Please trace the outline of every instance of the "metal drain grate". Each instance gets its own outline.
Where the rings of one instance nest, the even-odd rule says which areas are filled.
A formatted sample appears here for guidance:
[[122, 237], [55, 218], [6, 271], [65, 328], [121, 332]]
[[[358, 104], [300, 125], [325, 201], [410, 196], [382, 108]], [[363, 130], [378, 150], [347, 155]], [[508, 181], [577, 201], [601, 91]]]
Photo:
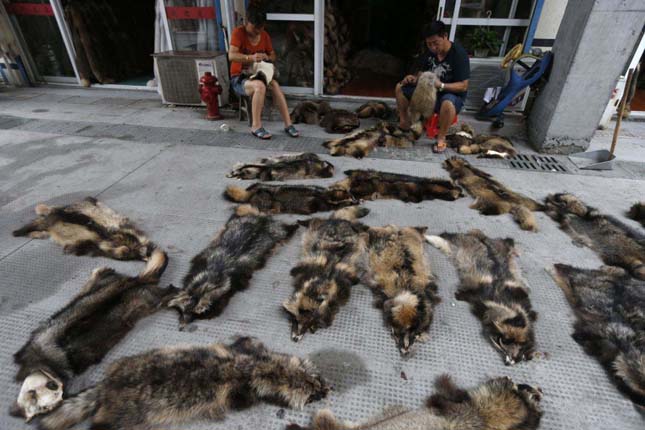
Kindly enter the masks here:
[[539, 171], [557, 173], [569, 173], [569, 170], [557, 159], [551, 156], [518, 154], [514, 157], [508, 159], [510, 166], [515, 169]]

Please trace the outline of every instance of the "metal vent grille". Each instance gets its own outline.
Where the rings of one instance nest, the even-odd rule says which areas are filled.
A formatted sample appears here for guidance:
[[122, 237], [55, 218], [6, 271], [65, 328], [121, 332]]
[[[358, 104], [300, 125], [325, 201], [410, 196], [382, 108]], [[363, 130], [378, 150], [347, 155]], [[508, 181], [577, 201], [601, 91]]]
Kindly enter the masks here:
[[557, 159], [551, 156], [550, 156], [519, 154], [514, 157], [507, 159], [512, 169], [529, 170], [545, 172], [560, 173], [569, 173], [569, 170]]

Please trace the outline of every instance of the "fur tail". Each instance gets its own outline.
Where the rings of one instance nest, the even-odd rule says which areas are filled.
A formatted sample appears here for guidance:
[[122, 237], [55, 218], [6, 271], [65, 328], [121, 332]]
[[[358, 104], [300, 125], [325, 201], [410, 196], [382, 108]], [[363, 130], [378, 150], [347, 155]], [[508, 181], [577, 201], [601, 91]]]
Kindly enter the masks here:
[[523, 230], [538, 231], [536, 220], [531, 210], [524, 206], [520, 205], [516, 205], [511, 208], [510, 212], [513, 218], [520, 226]]
[[341, 219], [350, 221], [356, 219], [361, 218], [369, 214], [370, 210], [367, 208], [359, 206], [352, 206], [346, 208], [340, 209], [334, 212], [331, 217], [333, 219]]
[[317, 412], [313, 419], [312, 425], [309, 427], [303, 427], [296, 424], [291, 424], [285, 427], [286, 430], [348, 430], [349, 428], [338, 422], [333, 414], [330, 410], [324, 409]]
[[244, 189], [240, 187], [233, 185], [229, 185], [224, 192], [224, 196], [227, 200], [240, 203], [246, 203], [250, 197], [250, 193]]
[[441, 237], [440, 236], [426, 235], [425, 236], [426, 241], [447, 255], [451, 255], [450, 243]]
[[168, 261], [167, 255], [164, 251], [159, 248], [155, 248], [153, 251], [147, 261], [147, 263], [144, 270], [137, 276], [142, 279], [158, 280], [166, 269]]
[[97, 409], [98, 394], [99, 388], [95, 386], [81, 392], [76, 395], [65, 400], [60, 407], [44, 417], [40, 422], [39, 427], [42, 430], [64, 430], [80, 423], [90, 417]]

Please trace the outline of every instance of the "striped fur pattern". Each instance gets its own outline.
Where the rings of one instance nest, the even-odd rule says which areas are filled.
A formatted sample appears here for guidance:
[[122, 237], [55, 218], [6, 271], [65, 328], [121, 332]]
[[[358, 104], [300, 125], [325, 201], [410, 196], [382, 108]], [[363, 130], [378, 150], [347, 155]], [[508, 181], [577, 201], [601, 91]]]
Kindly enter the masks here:
[[517, 152], [508, 138], [496, 135], [485, 135], [483, 134], [477, 135], [472, 127], [464, 122], [457, 126], [451, 126], [446, 137], [446, 141], [450, 147], [456, 149], [459, 153], [464, 155], [479, 154], [477, 158], [510, 158], [516, 156]]
[[43, 204], [38, 204], [35, 209], [37, 215], [36, 219], [13, 232], [14, 236], [27, 236], [31, 238], [42, 239], [50, 238], [63, 247], [65, 253], [79, 255], [102, 256], [119, 260], [147, 260], [151, 255], [156, 247], [130, 220], [114, 211], [93, 197], [88, 197], [83, 200], [63, 207], [53, 207]]
[[389, 407], [381, 414], [361, 424], [356, 425], [343, 423], [335, 418], [331, 410], [321, 410], [314, 417], [310, 427], [302, 427], [296, 424], [287, 425], [286, 430], [536, 430], [539, 426], [543, 412], [540, 404], [543, 395], [540, 388], [524, 384], [516, 384], [509, 377], [493, 378], [478, 386], [467, 390], [458, 387], [449, 376], [443, 375], [436, 379], [436, 393], [429, 397], [424, 408], [412, 409], [401, 406]]
[[438, 178], [428, 178], [371, 170], [346, 170], [347, 178], [334, 184], [334, 187], [345, 189], [355, 198], [366, 200], [389, 199], [396, 199], [406, 202], [418, 202], [437, 199], [452, 201], [460, 198], [463, 194], [462, 190], [451, 181]]
[[601, 213], [596, 209], [588, 206], [574, 195], [568, 194], [557, 194], [546, 197], [546, 211], [549, 216], [560, 224], [560, 228], [572, 238], [575, 244], [588, 247], [595, 251], [606, 264], [622, 267], [638, 279], [645, 280], [645, 234], [631, 228], [615, 218]]
[[369, 286], [375, 294], [377, 306], [382, 309], [386, 323], [391, 330], [392, 335], [401, 354], [407, 355], [414, 343], [425, 338], [434, 316], [434, 306], [441, 301], [437, 294], [437, 288], [429, 266], [426, 262], [423, 248], [425, 227], [404, 227], [386, 226], [384, 227], [371, 227], [369, 231], [368, 252], [368, 271], [365, 284]]
[[379, 101], [371, 101], [362, 105], [355, 110], [359, 118], [368, 118], [373, 117], [383, 119], [387, 119], [391, 114], [391, 110], [387, 104], [383, 102]]
[[236, 164], [227, 177], [247, 180], [252, 179], [257, 179], [261, 181], [282, 181], [292, 179], [327, 178], [334, 176], [334, 166], [330, 163], [319, 158], [316, 154], [310, 153], [303, 153], [294, 155], [286, 155], [270, 158], [263, 158], [254, 162], [245, 164], [241, 163]]
[[636, 221], [640, 222], [643, 227], [645, 227], [645, 202], [638, 202], [633, 205], [630, 209], [628, 213], [628, 217]]
[[59, 404], [67, 382], [74, 376], [82, 373], [89, 367], [98, 363], [140, 320], [160, 309], [177, 290], [160, 288], [157, 284], [167, 264], [166, 254], [157, 249], [149, 259], [147, 266], [138, 276], [132, 277], [118, 273], [112, 269], [104, 267], [94, 270], [90, 278], [76, 297], [62, 309], [41, 324], [32, 332], [28, 341], [13, 357], [19, 368], [15, 380], [24, 384], [12, 413], [30, 419], [36, 415], [47, 412]]
[[65, 400], [59, 408], [40, 420], [41, 430], [64, 430], [89, 418], [92, 429], [126, 429], [149, 430], [185, 423], [198, 419], [218, 420], [224, 418], [228, 411], [246, 408], [263, 401], [296, 409], [325, 397], [330, 389], [309, 360], [269, 351], [263, 344], [251, 338], [239, 338], [231, 345], [217, 344], [203, 346], [171, 347], [157, 349], [117, 360], [108, 369], [103, 379], [95, 385]]
[[353, 207], [338, 210], [328, 219], [315, 218], [301, 222], [308, 227], [302, 238], [302, 258], [291, 271], [293, 279], [294, 293], [283, 305], [291, 323], [292, 340], [299, 341], [307, 331], [314, 333], [321, 328], [330, 327], [340, 307], [345, 304], [350, 295], [350, 288], [359, 281], [361, 261], [365, 253], [365, 247], [367, 227], [355, 220], [366, 215], [370, 211], [361, 207]]
[[613, 378], [619, 389], [629, 396], [633, 402], [641, 407], [645, 407], [645, 281], [633, 279], [624, 269], [613, 266], [604, 266], [597, 270], [581, 269], [562, 264], [556, 264], [553, 273], [555, 280], [563, 290], [577, 317], [573, 337], [589, 354], [596, 357]]
[[444, 233], [439, 236], [425, 236], [429, 242], [451, 257], [457, 269], [460, 281], [456, 298], [470, 303], [473, 312], [482, 322], [484, 334], [502, 354], [506, 364], [514, 364], [523, 360], [531, 360], [534, 354], [535, 343], [534, 324], [538, 315], [533, 311], [529, 296], [529, 291], [522, 281], [514, 258], [516, 254], [513, 238], [493, 239], [486, 236], [479, 230], [472, 230], [465, 234]]
[[421, 122], [416, 122], [410, 130], [401, 130], [396, 126], [385, 121], [381, 121], [372, 127], [364, 129], [360, 129], [340, 138], [325, 142], [323, 146], [328, 149], [332, 156], [339, 156], [344, 155], [360, 159], [366, 156], [376, 147], [390, 147], [407, 148], [412, 147], [422, 134], [423, 128]]
[[483, 215], [498, 215], [506, 213], [510, 213], [518, 225], [524, 230], [537, 231], [537, 223], [532, 211], [543, 211], [543, 206], [539, 203], [530, 198], [511, 190], [496, 180], [489, 174], [470, 165], [465, 159], [458, 157], [452, 157], [444, 162], [444, 167], [450, 174], [451, 178], [464, 188], [476, 200], [469, 208], [477, 210]]
[[180, 313], [180, 326], [183, 327], [197, 318], [202, 319], [212, 318], [221, 312], [235, 293], [248, 287], [254, 272], [262, 268], [276, 247], [289, 239], [298, 227], [298, 224], [288, 224], [274, 219], [270, 216], [260, 214], [255, 208], [245, 205], [237, 208], [222, 231], [213, 239], [209, 245], [192, 259], [190, 269], [183, 281], [183, 288], [167, 305], [176, 308]]
[[227, 200], [239, 203], [248, 203], [264, 213], [276, 214], [280, 213], [311, 214], [317, 212], [335, 210], [348, 206], [359, 204], [358, 200], [354, 199], [346, 190], [331, 187], [329, 188], [311, 185], [279, 185], [255, 183], [245, 189], [237, 186], [227, 186], [224, 196]]

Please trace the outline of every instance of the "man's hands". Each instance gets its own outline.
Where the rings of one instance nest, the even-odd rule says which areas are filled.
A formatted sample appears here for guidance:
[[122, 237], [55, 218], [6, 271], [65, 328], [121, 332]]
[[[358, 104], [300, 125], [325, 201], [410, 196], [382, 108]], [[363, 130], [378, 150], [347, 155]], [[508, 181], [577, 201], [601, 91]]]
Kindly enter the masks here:
[[440, 89], [441, 88], [443, 84], [440, 80], [439, 78], [435, 78], [434, 81], [434, 87], [438, 89]]
[[417, 80], [417, 77], [413, 75], [407, 75], [406, 78], [405, 76], [401, 82], [401, 85], [416, 84]]
[[263, 53], [256, 53], [250, 56], [256, 64], [258, 62], [265, 61], [269, 60], [269, 56], [267, 54]]

